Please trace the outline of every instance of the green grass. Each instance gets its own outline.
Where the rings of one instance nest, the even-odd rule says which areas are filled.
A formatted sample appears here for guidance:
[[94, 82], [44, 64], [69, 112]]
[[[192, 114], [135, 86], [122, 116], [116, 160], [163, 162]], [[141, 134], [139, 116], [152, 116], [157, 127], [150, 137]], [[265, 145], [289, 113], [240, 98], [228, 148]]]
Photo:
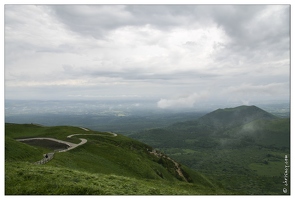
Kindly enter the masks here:
[[[153, 168], [157, 169], [165, 173], [165, 177], [170, 180], [174, 178], [169, 174], [167, 174], [167, 171], [156, 163], [149, 159], [147, 154], [140, 154], [136, 151], [133, 151], [128, 148], [121, 147], [116, 145], [109, 142], [103, 142], [98, 139], [104, 140], [101, 137], [96, 138], [92, 137], [92, 141], [87, 143], [83, 146], [79, 147], [68, 152], [56, 154], [55, 159], [50, 162], [49, 165], [58, 166], [66, 166], [73, 169], [85, 171], [95, 173], [101, 172], [107, 174], [113, 173], [119, 175], [141, 178], [145, 177], [144, 178], [148, 177], [153, 179], [157, 179], [161, 178], [154, 172]], [[92, 136], [90, 136], [86, 139], [88, 139]]]
[[121, 195], [185, 195], [212, 194], [216, 191], [201, 186], [187, 183], [179, 182], [160, 181], [144, 179], [137, 179], [123, 176], [113, 175], [108, 175], [100, 173], [89, 173], [70, 169], [63, 167], [55, 167], [47, 165], [35, 165], [25, 162], [6, 162], [5, 167], [10, 169], [5, 174], [5, 195], [38, 195], [42, 194], [55, 195]]
[[265, 162], [261, 163], [253, 163], [249, 164], [249, 168], [254, 171], [260, 176], [267, 176], [271, 177], [276, 176], [280, 176], [284, 171], [284, 162], [280, 161], [269, 161], [265, 160]]
[[[174, 166], [164, 158], [161, 159], [149, 153], [152, 149], [151, 147], [135, 140], [126, 137], [121, 135], [113, 138], [111, 134], [92, 131], [86, 131], [76, 127], [42, 127], [29, 124], [25, 125], [13, 124], [6, 124], [5, 141], [5, 194], [130, 194], [217, 194], [228, 193], [203, 175], [184, 166], [181, 167], [185, 175], [192, 183], [180, 181], [176, 175]], [[15, 140], [15, 138], [42, 137], [49, 137], [66, 140], [70, 140], [65, 137], [72, 134], [83, 134], [97, 134], [93, 135], [74, 136], [71, 141], [79, 142], [79, 138], [84, 138], [88, 140], [87, 143], [72, 150], [60, 153], [55, 153], [54, 158], [44, 165], [36, 165], [32, 163], [42, 159], [42, 154], [52, 150], [36, 146], [31, 146]]]
[[[78, 127], [64, 126], [48, 127], [44, 127], [32, 124], [14, 124], [6, 123], [5, 126], [5, 135], [15, 139], [20, 138], [42, 137], [52, 137], [58, 139], [75, 143], [79, 143], [81, 141], [77, 138], [79, 137], [67, 138], [68, 135], [75, 134], [94, 134], [98, 132], [90, 131], [86, 131]], [[107, 134], [105, 133], [100, 133], [99, 131], [99, 134]]]
[[46, 152], [47, 152], [47, 149], [40, 148], [36, 148], [32, 146], [19, 142], [18, 142], [11, 138], [6, 136], [5, 139], [5, 161], [27, 161], [32, 162], [36, 161], [41, 160], [43, 156], [41, 155]]
[[282, 194], [283, 181], [283, 177], [285, 161], [285, 154], [289, 155], [289, 151], [284, 151], [277, 149], [272, 149], [249, 146], [241, 149], [207, 149], [191, 151], [180, 151], [181, 155], [176, 153], [177, 149], [163, 149], [163, 151], [173, 158], [206, 176], [210, 180], [214, 180], [215, 184], [223, 186], [227, 190], [231, 191], [236, 194]]

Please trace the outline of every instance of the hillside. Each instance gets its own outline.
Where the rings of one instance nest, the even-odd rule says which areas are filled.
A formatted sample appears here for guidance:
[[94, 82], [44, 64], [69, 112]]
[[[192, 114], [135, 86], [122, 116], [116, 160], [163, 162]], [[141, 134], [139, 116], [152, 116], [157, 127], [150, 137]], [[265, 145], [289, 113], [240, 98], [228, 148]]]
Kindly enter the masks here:
[[[224, 190], [209, 180], [203, 175], [188, 168], [180, 164], [166, 155], [145, 144], [121, 135], [112, 134], [105, 132], [99, 132], [77, 127], [62, 126], [56, 127], [43, 127], [38, 125], [28, 124], [5, 124], [5, 194], [206, 194], [225, 193]], [[81, 138], [86, 139], [87, 143], [65, 152], [61, 152], [54, 151], [55, 146], [52, 142], [45, 142], [48, 140], [36, 140], [32, 143], [28, 144], [15, 140], [22, 138], [53, 138], [75, 144], [79, 143]], [[43, 155], [50, 152], [55, 152], [53, 159], [42, 165], [37, 165], [33, 163], [43, 159]], [[69, 135], [75, 136], [68, 138]]]
[[212, 112], [202, 117], [198, 120], [198, 124], [203, 124], [212, 127], [212, 128], [224, 130], [235, 127], [254, 121], [258, 119], [277, 119], [277, 117], [255, 106], [238, 106], [240, 107], [231, 108], [219, 109]]
[[290, 154], [290, 118], [278, 118], [255, 106], [240, 106], [235, 108], [218, 109], [199, 118], [200, 119], [173, 124], [165, 128], [147, 130], [133, 135], [131, 137], [150, 145], [164, 152], [169, 156], [183, 163], [191, 168], [204, 174], [214, 180], [218, 180], [227, 189], [237, 193], [254, 194], [282, 194], [281, 186], [281, 182], [284, 166], [284, 158]]
[[[179, 148], [193, 146], [193, 148], [204, 147], [210, 148], [225, 144], [225, 140], [231, 141], [233, 138], [235, 143], [240, 142], [241, 139], [253, 137], [258, 137], [267, 139], [270, 138], [275, 143], [277, 138], [283, 138], [288, 142], [281, 145], [288, 147], [289, 136], [288, 127], [289, 119], [281, 119], [255, 106], [240, 106], [235, 108], [218, 109], [203, 116], [196, 120], [194, 120], [173, 124], [165, 128], [152, 129], [134, 134], [129, 137], [139, 140], [157, 148], [162, 147], [175, 147]], [[270, 130], [267, 135], [264, 134], [265, 131], [261, 131], [262, 128], [267, 129], [268, 126], [272, 127], [283, 126], [285, 127], [283, 136], [278, 134], [272, 135]], [[259, 130], [259, 134], [249, 134]], [[259, 120], [264, 126], [257, 125]], [[244, 134], [238, 134], [245, 128]]]

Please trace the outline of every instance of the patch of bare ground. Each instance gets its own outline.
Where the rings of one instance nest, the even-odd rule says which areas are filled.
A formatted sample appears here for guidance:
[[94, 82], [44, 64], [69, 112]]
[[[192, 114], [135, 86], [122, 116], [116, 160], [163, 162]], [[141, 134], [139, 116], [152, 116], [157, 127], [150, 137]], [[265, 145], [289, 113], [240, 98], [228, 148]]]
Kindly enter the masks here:
[[187, 178], [184, 176], [181, 168], [179, 163], [178, 163], [166, 155], [154, 149], [151, 152], [150, 150], [150, 154], [154, 155], [158, 158], [166, 159], [170, 161], [174, 164], [174, 169], [177, 173], [179, 176], [180, 177], [186, 182], [189, 182]]

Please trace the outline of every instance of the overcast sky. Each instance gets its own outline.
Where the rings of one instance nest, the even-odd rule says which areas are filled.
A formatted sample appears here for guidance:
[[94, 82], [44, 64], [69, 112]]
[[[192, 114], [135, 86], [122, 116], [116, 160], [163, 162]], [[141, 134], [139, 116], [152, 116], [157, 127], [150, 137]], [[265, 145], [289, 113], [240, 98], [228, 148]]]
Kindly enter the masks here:
[[180, 107], [190, 107], [203, 102], [237, 102], [243, 104], [252, 104], [250, 102], [278, 100], [288, 102], [290, 95], [290, 5], [285, 5], [5, 5], [5, 99], [73, 100], [78, 99], [92, 100], [103, 99], [153, 99], [159, 108]]

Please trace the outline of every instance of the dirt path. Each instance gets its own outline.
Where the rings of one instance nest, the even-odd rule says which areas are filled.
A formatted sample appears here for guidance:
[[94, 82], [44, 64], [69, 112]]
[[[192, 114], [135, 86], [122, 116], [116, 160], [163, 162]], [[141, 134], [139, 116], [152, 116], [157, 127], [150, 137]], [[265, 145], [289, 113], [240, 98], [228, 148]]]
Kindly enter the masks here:
[[169, 157], [164, 155], [156, 150], [154, 148], [154, 150], [150, 152], [152, 154], [158, 157], [159, 158], [164, 157], [169, 160], [173, 162], [175, 166], [175, 170], [178, 174], [184, 181], [189, 182], [185, 176], [183, 175], [182, 170], [180, 167], [180, 164], [175, 161]]
[[170, 158], [169, 156], [167, 159], [171, 160], [174, 164], [176, 168], [176, 170], [179, 176], [183, 178], [186, 182], [189, 182], [185, 176], [184, 176], [180, 167], [179, 163], [178, 163]]
[[86, 131], [89, 131], [89, 129], [82, 127], [78, 127]]

